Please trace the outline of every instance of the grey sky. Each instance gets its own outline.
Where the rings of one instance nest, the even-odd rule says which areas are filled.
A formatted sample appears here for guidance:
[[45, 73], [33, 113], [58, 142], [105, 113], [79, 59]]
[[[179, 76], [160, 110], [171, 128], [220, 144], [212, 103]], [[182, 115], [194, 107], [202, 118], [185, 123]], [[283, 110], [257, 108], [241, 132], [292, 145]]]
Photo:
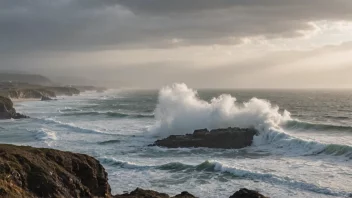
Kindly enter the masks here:
[[[352, 36], [349, 32], [352, 20], [352, 0], [344, 0], [216, 0], [74, 0], [0, 0], [0, 69], [24, 70], [44, 73], [53, 76], [66, 74], [67, 69], [79, 71], [77, 75], [85, 73], [83, 77], [91, 79], [98, 70], [102, 76], [120, 76], [118, 80], [109, 77], [108, 83], [129, 86], [139, 86], [158, 87], [172, 80], [178, 80], [197, 85], [221, 87], [223, 86], [256, 87], [252, 84], [240, 83], [230, 77], [239, 75], [246, 71], [240, 79], [247, 75], [265, 71], [267, 68], [288, 67], [282, 64], [291, 64], [307, 59], [296, 54], [303, 54], [307, 57], [318, 56], [320, 51], [328, 50], [327, 54], [336, 54], [335, 48], [341, 49], [345, 54], [351, 52], [349, 47]], [[223, 77], [216, 77], [212, 84], [203, 83], [202, 77], [207, 76], [209, 71]], [[150, 81], [133, 79], [139, 72], [148, 73], [152, 76]], [[343, 63], [331, 61], [330, 67], [345, 65], [344, 67], [352, 67], [348, 58]], [[308, 67], [316, 67], [318, 60], [310, 61]], [[324, 85], [322, 78], [313, 85]], [[324, 45], [335, 45], [335, 47], [324, 47]], [[291, 87], [294, 85], [289, 83], [284, 86]], [[223, 55], [230, 52], [231, 57]], [[271, 82], [267, 87], [274, 87]], [[200, 75], [195, 77], [192, 72]], [[336, 69], [337, 74], [342, 69]], [[55, 70], [55, 75], [49, 72]], [[215, 50], [208, 52], [215, 46]], [[266, 87], [266, 83], [259, 85]], [[340, 87], [339, 82], [335, 87]]]

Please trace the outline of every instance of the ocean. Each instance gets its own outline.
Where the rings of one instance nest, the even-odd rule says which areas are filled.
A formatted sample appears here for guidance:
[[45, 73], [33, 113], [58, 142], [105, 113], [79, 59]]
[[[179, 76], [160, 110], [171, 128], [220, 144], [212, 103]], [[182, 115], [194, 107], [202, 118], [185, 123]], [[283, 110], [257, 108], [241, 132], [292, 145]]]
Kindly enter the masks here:
[[[203, 198], [227, 198], [240, 188], [253, 189], [273, 198], [294, 197], [352, 197], [352, 90], [193, 90], [184, 84], [175, 84], [159, 90], [109, 90], [103, 93], [85, 92], [77, 96], [67, 97], [58, 97], [58, 101], [27, 101], [14, 103], [17, 111], [29, 115], [31, 119], [0, 121], [0, 142], [21, 145], [28, 145], [36, 147], [45, 147], [87, 154], [97, 158], [107, 170], [113, 194], [131, 191], [138, 187], [155, 190], [173, 195], [186, 191]], [[254, 138], [253, 145], [243, 149], [227, 149], [189, 148], [171, 149], [147, 146], [156, 140], [172, 134], [182, 134], [191, 133], [196, 129], [205, 128], [212, 129], [229, 127], [256, 128], [261, 133]]]

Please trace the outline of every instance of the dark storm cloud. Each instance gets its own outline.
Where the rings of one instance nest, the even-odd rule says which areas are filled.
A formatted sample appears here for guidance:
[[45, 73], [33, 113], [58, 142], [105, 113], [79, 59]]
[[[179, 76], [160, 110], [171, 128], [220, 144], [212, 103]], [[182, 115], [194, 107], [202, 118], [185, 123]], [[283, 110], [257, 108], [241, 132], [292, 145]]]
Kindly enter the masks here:
[[352, 0], [346, 0], [252, 0], [121, 0], [0, 0], [0, 53], [11, 53], [15, 51], [42, 50], [91, 50], [111, 48], [140, 47], [155, 47], [164, 48], [185, 45], [227, 44], [237, 44], [242, 37], [253, 36], [262, 36], [270, 38], [302, 36], [300, 30], [310, 30], [314, 28], [307, 22], [319, 20], [352, 20]]

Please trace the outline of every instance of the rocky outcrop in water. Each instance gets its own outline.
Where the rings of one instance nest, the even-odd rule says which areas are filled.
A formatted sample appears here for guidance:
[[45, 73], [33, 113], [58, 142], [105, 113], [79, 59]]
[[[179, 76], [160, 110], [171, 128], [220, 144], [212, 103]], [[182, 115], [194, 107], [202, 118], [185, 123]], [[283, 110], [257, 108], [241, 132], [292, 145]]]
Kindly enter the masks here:
[[245, 189], [247, 188], [243, 188], [241, 189], [233, 194], [233, 195], [228, 198], [269, 198], [261, 194], [256, 191]]
[[52, 98], [44, 96], [42, 96], [41, 99], [41, 101], [49, 101], [54, 100]]
[[115, 198], [196, 198], [196, 197], [189, 193], [185, 191], [180, 194], [173, 197], [171, 197], [168, 195], [164, 193], [160, 193], [155, 191], [148, 190], [144, 190], [140, 188], [137, 188], [137, 189], [133, 191], [130, 193], [126, 193], [122, 195], [116, 195], [112, 197]]
[[193, 134], [179, 135], [172, 135], [166, 138], [161, 140], [157, 140], [152, 146], [158, 146], [170, 148], [195, 147], [219, 148], [232, 149], [237, 149], [246, 147], [251, 145], [254, 137], [258, 132], [254, 129], [229, 128], [225, 129], [216, 129], [209, 131], [206, 129], [195, 130]]
[[0, 119], [15, 119], [28, 118], [28, 116], [26, 116], [16, 112], [17, 111], [13, 108], [13, 104], [11, 100], [12, 99], [10, 99], [6, 97], [0, 96]]

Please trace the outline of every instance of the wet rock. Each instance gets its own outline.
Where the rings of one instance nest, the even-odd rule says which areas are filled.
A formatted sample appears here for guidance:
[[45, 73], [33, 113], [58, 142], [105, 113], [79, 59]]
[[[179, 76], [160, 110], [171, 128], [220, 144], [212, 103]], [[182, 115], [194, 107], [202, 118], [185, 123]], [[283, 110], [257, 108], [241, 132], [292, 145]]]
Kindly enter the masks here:
[[117, 198], [196, 198], [196, 197], [189, 193], [185, 191], [180, 194], [173, 197], [170, 197], [168, 194], [156, 192], [157, 191], [148, 190], [144, 190], [140, 188], [137, 188], [137, 189], [133, 191], [130, 193], [126, 193], [122, 195], [116, 195], [112, 197]]
[[172, 135], [166, 138], [161, 140], [157, 140], [152, 146], [158, 146], [170, 148], [189, 147], [200, 147], [215, 148], [236, 149], [243, 148], [251, 145], [253, 140], [254, 135], [258, 133], [255, 129], [228, 128], [226, 129], [217, 129], [209, 131], [207, 129], [203, 129], [195, 130], [193, 134], [179, 135]]
[[269, 198], [261, 194], [256, 191], [245, 189], [247, 188], [243, 188], [241, 189], [233, 194], [233, 195], [229, 197], [232, 198]]
[[169, 195], [168, 195], [164, 193], [160, 193], [155, 191], [149, 190], [144, 190], [140, 188], [137, 188], [137, 189], [133, 191], [130, 193], [126, 193], [122, 195], [115, 195], [114, 198], [170, 198]]
[[51, 98], [46, 96], [42, 96], [41, 99], [41, 101], [50, 101], [54, 99]]
[[174, 198], [196, 198], [196, 197], [186, 191], [185, 191], [180, 194], [175, 196]]

